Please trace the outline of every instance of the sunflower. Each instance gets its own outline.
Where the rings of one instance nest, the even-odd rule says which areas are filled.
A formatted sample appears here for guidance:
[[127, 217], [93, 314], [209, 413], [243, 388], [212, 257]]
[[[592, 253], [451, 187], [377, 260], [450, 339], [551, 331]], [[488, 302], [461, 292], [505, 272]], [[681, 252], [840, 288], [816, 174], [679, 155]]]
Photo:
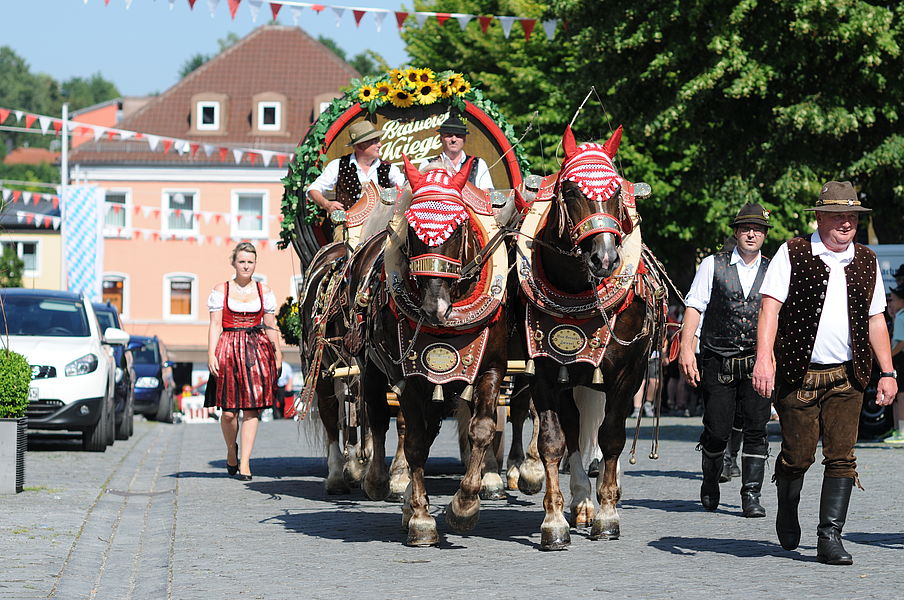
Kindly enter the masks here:
[[378, 90], [375, 86], [369, 85], [365, 85], [360, 88], [358, 95], [358, 99], [362, 102], [369, 102], [377, 98], [378, 94]]
[[424, 84], [419, 84], [415, 91], [415, 95], [419, 104], [424, 105], [428, 105], [434, 103], [439, 97], [440, 92], [438, 86], [434, 83], [422, 83]]
[[423, 68], [421, 69], [417, 69], [416, 74], [417, 80], [419, 84], [433, 83], [435, 79], [435, 74], [431, 69], [427, 68]]
[[459, 77], [457, 77], [451, 80], [450, 84], [455, 95], [462, 96], [469, 92], [471, 87], [469, 82]]
[[392, 90], [392, 84], [388, 81], [382, 81], [374, 85], [376, 90], [376, 94], [378, 98], [385, 100], [389, 95]]
[[419, 75], [420, 69], [410, 68], [403, 71], [403, 82], [408, 89], [413, 89], [419, 82]]
[[448, 98], [453, 95], [453, 88], [449, 80], [442, 80], [437, 83], [439, 94], [441, 98]]
[[400, 88], [392, 88], [389, 95], [390, 102], [395, 106], [401, 108], [406, 108], [411, 106], [414, 102], [414, 96], [407, 90]]
[[399, 69], [393, 69], [389, 71], [390, 82], [396, 85], [404, 79], [404, 71]]

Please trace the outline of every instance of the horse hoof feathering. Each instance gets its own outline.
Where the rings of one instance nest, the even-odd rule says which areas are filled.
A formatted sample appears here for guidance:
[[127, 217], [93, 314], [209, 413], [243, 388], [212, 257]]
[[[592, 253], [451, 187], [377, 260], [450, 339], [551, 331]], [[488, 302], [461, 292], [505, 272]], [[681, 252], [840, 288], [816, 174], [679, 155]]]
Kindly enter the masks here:
[[534, 495], [538, 493], [542, 490], [545, 474], [541, 461], [527, 459], [523, 462], [519, 469], [518, 490], [527, 495]]

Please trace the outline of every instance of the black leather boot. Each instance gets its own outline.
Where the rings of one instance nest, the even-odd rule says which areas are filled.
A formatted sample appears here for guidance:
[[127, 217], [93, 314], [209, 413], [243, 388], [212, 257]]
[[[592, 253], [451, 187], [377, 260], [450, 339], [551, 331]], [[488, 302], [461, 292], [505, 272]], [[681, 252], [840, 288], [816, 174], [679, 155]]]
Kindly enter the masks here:
[[732, 476], [731, 473], [732, 462], [731, 461], [731, 457], [729, 453], [725, 452], [723, 456], [723, 460], [722, 469], [720, 473], [719, 480], [720, 483], [725, 483], [730, 481]]
[[817, 558], [820, 562], [833, 565], [849, 565], [853, 563], [852, 557], [842, 545], [841, 532], [845, 524], [853, 483], [853, 478], [833, 478], [825, 477], [823, 481], [820, 503], [819, 525], [817, 529]]
[[741, 448], [743, 437], [743, 430], [733, 428], [731, 433], [729, 445], [730, 455], [730, 478], [738, 477], [742, 475], [741, 470], [738, 465], [737, 458]]
[[741, 500], [743, 516], [749, 518], [760, 518], [766, 516], [766, 512], [760, 503], [761, 491], [765, 467], [765, 457], [742, 455], [742, 473]]
[[798, 507], [804, 478], [801, 474], [799, 478], [790, 479], [775, 477], [777, 492], [776, 532], [781, 546], [786, 550], [793, 550], [797, 548], [800, 542], [801, 532], [798, 516]]
[[706, 510], [710, 511], [714, 511], [718, 506], [720, 498], [719, 483], [719, 478], [723, 465], [723, 451], [712, 454], [701, 448], [702, 460], [702, 466], [703, 480], [700, 492], [701, 503]]

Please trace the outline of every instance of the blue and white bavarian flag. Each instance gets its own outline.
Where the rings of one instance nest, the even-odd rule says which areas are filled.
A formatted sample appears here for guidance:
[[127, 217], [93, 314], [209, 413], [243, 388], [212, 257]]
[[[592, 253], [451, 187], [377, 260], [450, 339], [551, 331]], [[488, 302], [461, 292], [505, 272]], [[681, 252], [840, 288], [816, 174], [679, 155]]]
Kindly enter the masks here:
[[103, 252], [104, 244], [103, 232], [104, 218], [104, 195], [101, 189], [94, 185], [70, 186], [62, 200], [63, 206], [66, 264], [68, 287], [69, 291], [83, 294], [87, 300], [99, 303], [102, 299]]

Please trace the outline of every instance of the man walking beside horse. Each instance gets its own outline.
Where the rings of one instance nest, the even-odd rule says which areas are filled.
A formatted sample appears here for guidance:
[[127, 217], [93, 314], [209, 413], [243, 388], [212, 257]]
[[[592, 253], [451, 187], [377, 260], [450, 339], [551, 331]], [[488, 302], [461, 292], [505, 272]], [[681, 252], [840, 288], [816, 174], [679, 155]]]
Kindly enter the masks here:
[[[768, 449], [766, 427], [770, 414], [769, 398], [753, 390], [751, 378], [755, 354], [757, 314], [760, 302], [759, 289], [770, 261], [760, 253], [769, 225], [769, 214], [758, 204], [746, 204], [732, 222], [736, 244], [734, 249], [707, 256], [702, 262], [686, 299], [687, 306], [681, 338], [679, 365], [686, 380], [693, 387], [701, 385], [704, 405], [703, 432], [700, 439], [703, 479], [700, 492], [701, 503], [706, 510], [715, 511], [720, 501], [719, 479], [723, 466], [723, 455], [731, 435], [736, 411], [740, 411], [743, 422], [742, 482], [741, 491], [742, 510], [745, 517], [764, 517], [766, 513], [760, 502], [761, 491]], [[700, 335], [701, 359], [699, 371], [695, 355], [696, 331], [705, 313]]]

